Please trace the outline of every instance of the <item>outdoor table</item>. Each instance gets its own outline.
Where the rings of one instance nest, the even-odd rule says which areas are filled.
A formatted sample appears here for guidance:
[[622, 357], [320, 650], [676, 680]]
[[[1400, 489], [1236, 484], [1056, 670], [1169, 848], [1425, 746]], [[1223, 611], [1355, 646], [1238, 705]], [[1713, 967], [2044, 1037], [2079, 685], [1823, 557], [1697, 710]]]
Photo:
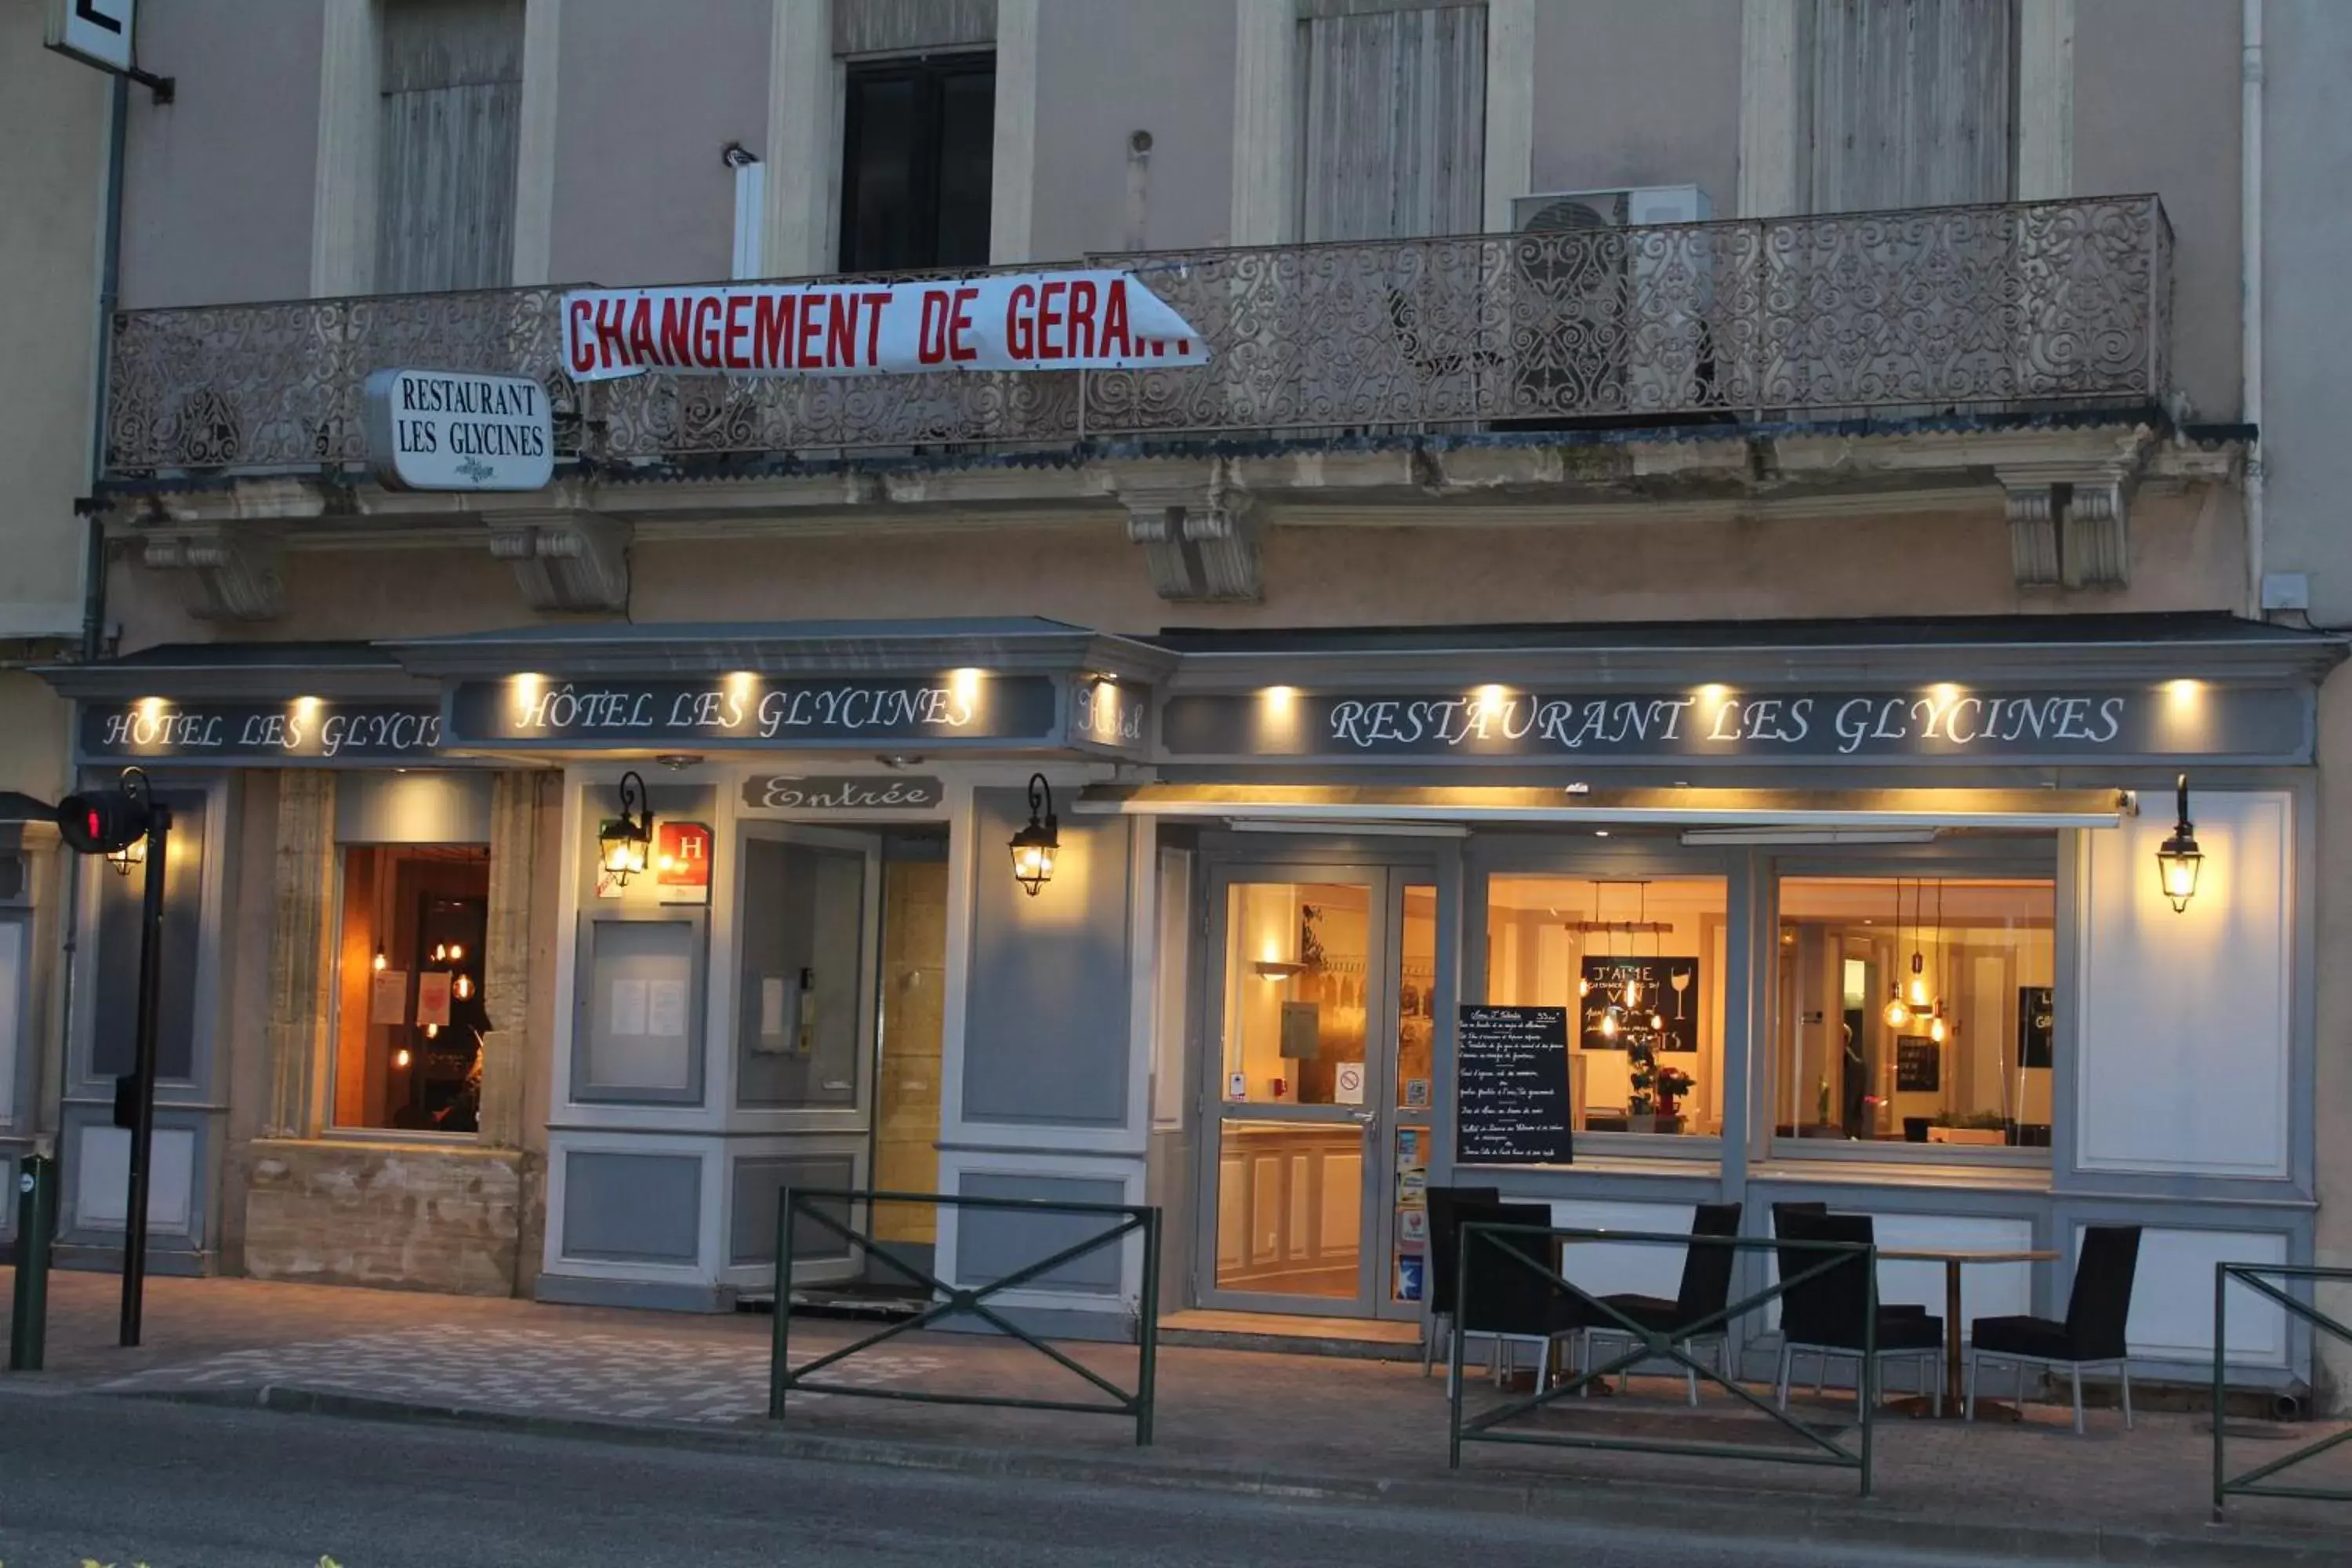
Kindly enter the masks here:
[[[1943, 1405], [1947, 1418], [1961, 1418], [1966, 1413], [1962, 1343], [1961, 1270], [1966, 1264], [2054, 1262], [2061, 1255], [2056, 1250], [1943, 1248], [1879, 1248], [1878, 1259], [1940, 1262], [1944, 1268], [1946, 1289], [1945, 1315], [1946, 1386]], [[1922, 1395], [1899, 1402], [1915, 1415], [1932, 1414], [1934, 1402]], [[2021, 1414], [2008, 1406], [1979, 1400], [1979, 1412], [1998, 1411], [2021, 1419]]]

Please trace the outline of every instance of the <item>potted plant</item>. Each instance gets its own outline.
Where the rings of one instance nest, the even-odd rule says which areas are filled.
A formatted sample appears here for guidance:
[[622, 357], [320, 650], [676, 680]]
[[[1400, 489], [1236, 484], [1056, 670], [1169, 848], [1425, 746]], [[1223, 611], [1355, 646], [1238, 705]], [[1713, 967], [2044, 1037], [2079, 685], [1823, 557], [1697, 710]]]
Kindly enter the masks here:
[[1929, 1119], [1928, 1142], [1957, 1145], [1979, 1146], [2003, 1146], [2009, 1142], [2008, 1121], [2000, 1112], [1969, 1112], [1958, 1114], [1942, 1113]]
[[1662, 1120], [1670, 1121], [1679, 1115], [1679, 1100], [1692, 1090], [1695, 1079], [1679, 1068], [1658, 1062], [1654, 1040], [1641, 1037], [1629, 1043], [1628, 1131], [1656, 1132]]

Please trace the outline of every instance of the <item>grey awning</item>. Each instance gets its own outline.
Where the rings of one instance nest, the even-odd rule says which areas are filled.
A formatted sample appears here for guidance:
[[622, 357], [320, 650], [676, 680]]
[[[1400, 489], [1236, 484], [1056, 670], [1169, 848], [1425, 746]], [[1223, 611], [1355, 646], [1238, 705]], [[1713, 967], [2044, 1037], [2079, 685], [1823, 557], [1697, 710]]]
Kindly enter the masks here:
[[1276, 822], [1356, 825], [1389, 823], [1641, 825], [1697, 828], [1886, 829], [2046, 829], [2113, 826], [2137, 808], [2131, 792], [2116, 790], [1925, 788], [1859, 790], [1696, 788], [1583, 789], [1514, 786], [1377, 786], [1160, 784], [1089, 786], [1073, 807], [1079, 814], [1129, 815], [1235, 822]]

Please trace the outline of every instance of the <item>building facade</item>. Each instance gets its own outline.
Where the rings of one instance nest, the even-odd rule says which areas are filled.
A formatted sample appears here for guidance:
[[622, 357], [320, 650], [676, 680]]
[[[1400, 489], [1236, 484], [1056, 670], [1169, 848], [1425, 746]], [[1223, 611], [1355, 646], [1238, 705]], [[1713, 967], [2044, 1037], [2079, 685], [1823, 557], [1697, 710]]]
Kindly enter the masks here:
[[[55, 957], [71, 926], [74, 892], [53, 823], [40, 808], [62, 795], [69, 781], [69, 709], [34, 669], [105, 647], [101, 625], [85, 626], [89, 524], [78, 502], [94, 490], [96, 432], [92, 401], [98, 363], [110, 95], [106, 80], [45, 50], [40, 9], [16, 6], [0, 23], [0, 132], [13, 151], [0, 172], [0, 205], [41, 220], [10, 222], [0, 235], [0, 285], [12, 301], [0, 343], [0, 534], [9, 544], [0, 563], [0, 1158], [9, 1164], [49, 1142], [57, 1125], [65, 997]], [[13, 1243], [15, 1204], [0, 1221], [0, 1247]]]
[[[90, 776], [137, 763], [175, 803], [157, 1267], [714, 1310], [773, 1285], [777, 1193], [790, 1184], [1160, 1204], [1168, 1304], [1414, 1320], [1425, 1290], [1423, 1185], [1487, 1178], [1571, 1224], [1680, 1230], [1694, 1202], [1815, 1196], [1873, 1213], [1887, 1243], [2052, 1247], [2063, 1261], [1973, 1270], [1969, 1313], [2061, 1304], [2082, 1226], [2123, 1217], [2146, 1226], [2133, 1350], [2148, 1375], [2203, 1375], [2215, 1260], [2305, 1261], [2322, 1250], [2328, 1037], [2326, 717], [2340, 639], [2263, 609], [2247, 475], [2242, 18], [2195, 0], [1685, 0], [1635, 8], [1335, 0], [709, 0], [658, 9], [566, 0], [331, 0], [254, 38], [153, 0], [139, 41], [178, 101], [130, 107], [103, 430], [110, 658], [51, 666]], [[564, 287], [889, 272], [950, 279], [1078, 263], [1126, 272], [1198, 331], [1205, 364], [845, 377], [568, 374]], [[552, 475], [528, 491], [404, 491], [372, 478], [365, 382], [400, 368], [528, 376], [551, 405]], [[105, 1253], [129, 881], [86, 866], [61, 1129], [68, 1247]], [[1567, 1038], [1557, 1142], [1518, 1143], [1486, 1113], [1463, 1009], [1556, 1006]], [[1003, 1273], [1041, 1234], [947, 1211], [876, 1214], [877, 1233], [964, 1281]], [[1143, 1275], [1134, 1253], [1043, 1279], [1018, 1304], [1071, 1332], [1123, 1334]], [[2232, 1316], [2231, 1374], [2254, 1386], [2327, 1382], [2300, 1331], [2252, 1309]], [[2157, 876], [2185, 773], [2202, 879], [2177, 911]], [[1059, 843], [1049, 881], [1017, 883], [1005, 843], [1051, 814]], [[613, 847], [650, 812], [643, 873], [614, 874]], [[1888, 1295], [1940, 1300], [1939, 1280], [1887, 1267]], [[794, 1277], [822, 1283], [851, 1266], [813, 1242]], [[1606, 1286], [1644, 1289], [1654, 1262], [1622, 1256]]]

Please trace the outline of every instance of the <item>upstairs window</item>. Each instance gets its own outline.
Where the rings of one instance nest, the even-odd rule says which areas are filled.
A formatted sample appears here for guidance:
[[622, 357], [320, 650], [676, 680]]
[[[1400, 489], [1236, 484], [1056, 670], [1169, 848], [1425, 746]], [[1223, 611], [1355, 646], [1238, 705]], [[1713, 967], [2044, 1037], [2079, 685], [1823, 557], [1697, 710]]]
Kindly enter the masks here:
[[523, 0], [390, 0], [382, 9], [378, 208], [373, 289], [382, 293], [508, 287], [511, 279], [522, 70]]
[[840, 268], [853, 273], [985, 266], [989, 260], [996, 65], [991, 53], [851, 64], [846, 79]]

